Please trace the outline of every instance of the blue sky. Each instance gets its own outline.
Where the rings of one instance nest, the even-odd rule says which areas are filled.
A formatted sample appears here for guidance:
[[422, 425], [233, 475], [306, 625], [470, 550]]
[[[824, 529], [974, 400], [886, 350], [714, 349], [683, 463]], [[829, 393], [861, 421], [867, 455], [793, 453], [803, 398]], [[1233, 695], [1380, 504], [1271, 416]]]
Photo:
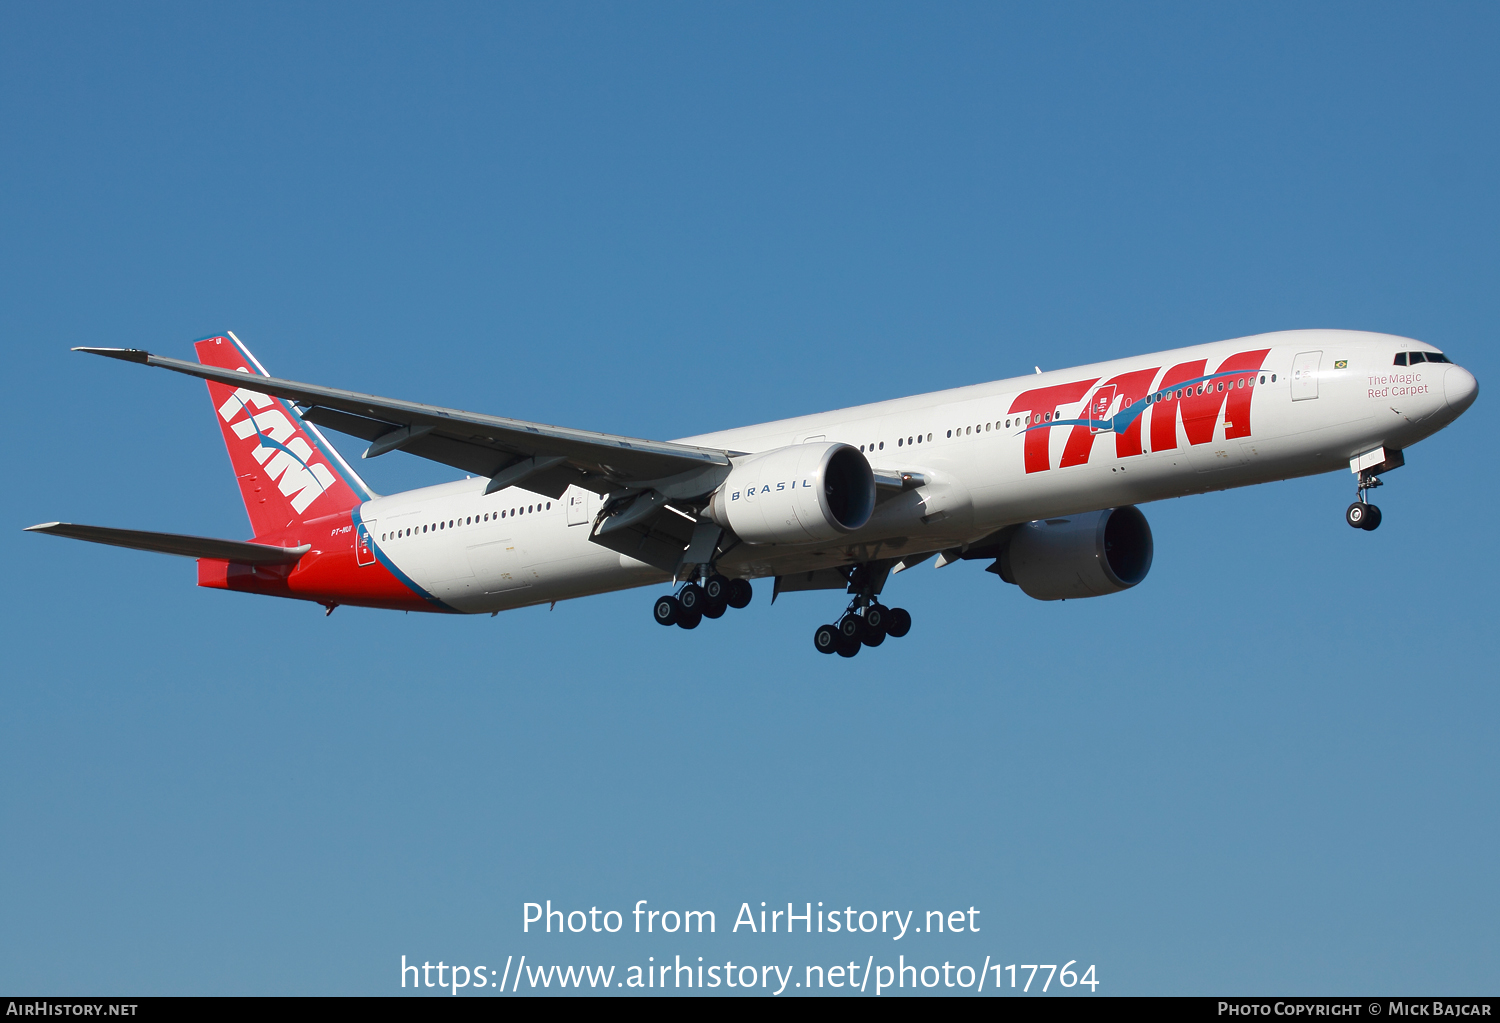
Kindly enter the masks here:
[[[1148, 506], [1157, 560], [1140, 588], [1100, 600], [1037, 604], [970, 563], [901, 574], [886, 595], [914, 615], [912, 634], [847, 662], [813, 652], [811, 631], [839, 610], [834, 594], [769, 595], [690, 634], [650, 624], [651, 589], [487, 617], [406, 616], [197, 590], [189, 561], [25, 535], [22, 526], [54, 519], [242, 538], [248, 527], [200, 384], [68, 352], [69, 345], [127, 345], [190, 358], [190, 340], [232, 328], [276, 374], [521, 418], [665, 438], [1066, 365], [1285, 328], [1347, 326], [1434, 342], [1493, 388], [1497, 374], [1497, 28], [1493, 5], [137, 5], [47, 4], [0, 11], [0, 333], [5, 347], [4, 650], [0, 711], [0, 989], [41, 993], [386, 993], [399, 989], [398, 960], [644, 963], [647, 956], [822, 963], [869, 956], [1097, 964], [1102, 993], [1492, 993], [1497, 986], [1496, 537], [1486, 510], [1500, 503], [1478, 405], [1387, 477], [1380, 531], [1356, 534], [1340, 521], [1353, 489], [1345, 473]], [[886, 909], [980, 908], [982, 933], [884, 940], [722, 934], [742, 901]], [[521, 903], [549, 899], [562, 906], [713, 908], [722, 932], [706, 939], [521, 935]], [[385, 493], [452, 477], [445, 468], [395, 454], [366, 466]]]

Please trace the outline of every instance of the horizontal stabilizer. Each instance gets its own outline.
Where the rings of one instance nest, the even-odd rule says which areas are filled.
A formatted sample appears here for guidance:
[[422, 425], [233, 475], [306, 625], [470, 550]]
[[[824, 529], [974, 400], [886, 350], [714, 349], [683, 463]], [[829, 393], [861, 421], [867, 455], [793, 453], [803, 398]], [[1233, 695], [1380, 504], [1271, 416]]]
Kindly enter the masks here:
[[26, 527], [29, 531], [136, 549], [189, 557], [219, 559], [241, 564], [262, 565], [296, 563], [311, 547], [310, 543], [295, 547], [280, 547], [250, 542], [56, 522]]

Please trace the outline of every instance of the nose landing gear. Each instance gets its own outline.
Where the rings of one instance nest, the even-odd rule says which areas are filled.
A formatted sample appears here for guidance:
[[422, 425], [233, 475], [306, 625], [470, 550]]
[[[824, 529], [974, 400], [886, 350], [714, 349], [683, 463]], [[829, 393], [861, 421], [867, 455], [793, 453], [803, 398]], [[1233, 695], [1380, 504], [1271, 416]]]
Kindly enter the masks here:
[[1346, 508], [1346, 523], [1354, 528], [1372, 531], [1380, 525], [1382, 517], [1379, 507], [1366, 502], [1366, 493], [1383, 485], [1381, 480], [1371, 473], [1362, 471], [1358, 475], [1357, 500]]
[[1346, 510], [1346, 523], [1352, 527], [1367, 530], [1374, 530], [1379, 526], [1381, 519], [1381, 512], [1378, 506], [1358, 501], [1349, 506]]

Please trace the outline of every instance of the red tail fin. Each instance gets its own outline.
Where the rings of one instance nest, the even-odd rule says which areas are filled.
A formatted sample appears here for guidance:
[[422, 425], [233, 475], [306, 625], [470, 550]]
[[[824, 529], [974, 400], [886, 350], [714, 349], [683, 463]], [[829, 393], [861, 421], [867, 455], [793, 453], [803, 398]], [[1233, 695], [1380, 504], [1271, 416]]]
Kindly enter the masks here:
[[310, 430], [288, 403], [254, 390], [254, 359], [229, 337], [212, 337], [194, 343], [200, 363], [237, 370], [251, 377], [238, 390], [213, 381], [207, 384], [255, 537], [272, 536], [299, 522], [358, 507], [362, 501], [336, 467], [341, 461], [315, 430]]

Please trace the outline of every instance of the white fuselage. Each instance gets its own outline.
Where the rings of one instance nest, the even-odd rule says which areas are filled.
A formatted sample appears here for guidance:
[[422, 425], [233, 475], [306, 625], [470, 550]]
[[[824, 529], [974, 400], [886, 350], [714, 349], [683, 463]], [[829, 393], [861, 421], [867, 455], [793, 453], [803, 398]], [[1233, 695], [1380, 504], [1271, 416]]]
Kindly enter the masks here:
[[[739, 545], [720, 559], [719, 570], [729, 576], [764, 577], [962, 547], [1009, 524], [1349, 468], [1350, 460], [1375, 448], [1403, 449], [1441, 429], [1473, 401], [1474, 378], [1460, 367], [1446, 364], [1394, 365], [1396, 353], [1437, 351], [1411, 339], [1362, 332], [1315, 330], [1269, 334], [937, 392], [692, 437], [683, 442], [750, 454], [817, 440], [860, 446], [876, 472], [920, 473], [926, 484], [882, 501], [865, 527], [828, 545]], [[358, 511], [383, 561], [434, 600], [457, 612], [488, 612], [643, 585], [667, 579], [666, 573], [589, 541], [600, 499], [575, 487], [557, 501], [515, 487], [485, 497], [486, 479], [473, 478], [371, 500]], [[1136, 403], [1134, 427], [1113, 432], [1105, 421]], [[1204, 378], [1188, 396], [1182, 397], [1181, 381]]]

